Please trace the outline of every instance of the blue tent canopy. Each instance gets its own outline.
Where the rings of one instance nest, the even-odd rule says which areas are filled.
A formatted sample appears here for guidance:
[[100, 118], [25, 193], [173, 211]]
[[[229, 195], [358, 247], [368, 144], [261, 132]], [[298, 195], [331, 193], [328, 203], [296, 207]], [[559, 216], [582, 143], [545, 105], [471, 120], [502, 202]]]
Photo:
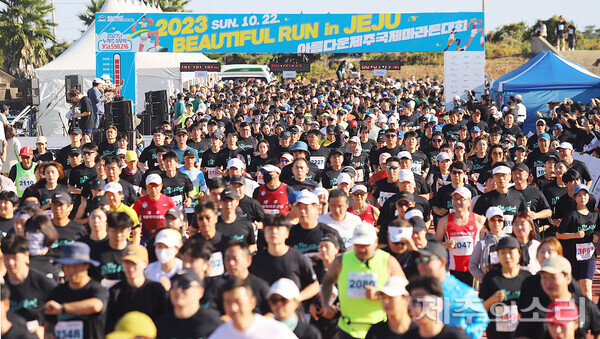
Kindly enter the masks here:
[[547, 111], [547, 101], [561, 101], [565, 98], [570, 98], [574, 101], [580, 101], [587, 104], [591, 98], [600, 96], [600, 78], [579, 65], [551, 52], [542, 51], [528, 62], [516, 69], [495, 80], [492, 85], [490, 91], [493, 98], [498, 102], [505, 103], [509, 97], [519, 94], [523, 97], [523, 103], [527, 109], [527, 119], [524, 127], [524, 131], [534, 131], [534, 121], [538, 119], [537, 112]]

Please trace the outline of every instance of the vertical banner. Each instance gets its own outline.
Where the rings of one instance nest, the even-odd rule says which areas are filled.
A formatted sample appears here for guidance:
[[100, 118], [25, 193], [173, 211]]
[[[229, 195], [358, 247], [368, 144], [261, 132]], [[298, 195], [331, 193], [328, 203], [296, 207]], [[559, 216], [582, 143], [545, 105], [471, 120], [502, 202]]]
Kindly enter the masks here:
[[[112, 78], [114, 83], [121, 86], [120, 95], [127, 99], [134, 100], [135, 105], [136, 91], [135, 60], [135, 53], [127, 52], [111, 52], [107, 51], [97, 53], [96, 60], [96, 76], [99, 77], [106, 74]], [[134, 107], [134, 112], [138, 111]]]
[[457, 95], [461, 97], [465, 101], [468, 97], [467, 92], [474, 89], [478, 98], [483, 93], [485, 82], [485, 51], [448, 51], [444, 53], [444, 90], [446, 109], [447, 111], [453, 108], [453, 97]]

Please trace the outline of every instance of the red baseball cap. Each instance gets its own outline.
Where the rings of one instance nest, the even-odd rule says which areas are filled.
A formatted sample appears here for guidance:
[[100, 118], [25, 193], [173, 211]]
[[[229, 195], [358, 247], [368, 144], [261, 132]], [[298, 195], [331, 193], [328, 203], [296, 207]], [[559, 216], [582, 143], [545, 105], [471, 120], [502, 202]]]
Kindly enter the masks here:
[[554, 300], [548, 307], [549, 310], [546, 315], [546, 323], [554, 323], [558, 324], [565, 325], [573, 321], [578, 321], [579, 317], [579, 313], [576, 305], [573, 300]]
[[33, 151], [31, 147], [25, 146], [27, 147], [22, 147], [20, 151], [19, 156], [33, 156]]
[[359, 126], [358, 125], [357, 121], [353, 120], [349, 122], [349, 127], [355, 128]]

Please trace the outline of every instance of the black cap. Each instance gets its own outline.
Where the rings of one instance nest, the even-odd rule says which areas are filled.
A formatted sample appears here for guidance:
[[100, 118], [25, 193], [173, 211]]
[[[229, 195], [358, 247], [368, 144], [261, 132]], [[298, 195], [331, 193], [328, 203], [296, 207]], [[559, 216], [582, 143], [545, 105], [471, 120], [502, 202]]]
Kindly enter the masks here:
[[184, 269], [175, 274], [171, 279], [171, 281], [180, 280], [186, 281], [191, 283], [192, 282], [198, 282], [203, 288], [204, 284], [203, 280], [199, 277], [197, 273], [190, 269]]
[[329, 134], [335, 134], [335, 126], [331, 125], [328, 125], [326, 128], [326, 133]]
[[515, 164], [512, 169], [512, 171], [517, 170], [515, 169], [521, 170], [527, 172], [529, 172], [529, 167], [525, 164], [521, 162], [516, 164]]
[[423, 219], [417, 216], [416, 216], [414, 217], [413, 217], [408, 220], [409, 222], [412, 226], [413, 227], [413, 231], [418, 232], [424, 231], [427, 230], [427, 227]]
[[78, 147], [71, 147], [69, 154], [69, 155], [76, 154], [80, 154], [82, 153], [80, 148]]
[[107, 196], [102, 195], [101, 196], [97, 196], [92, 199], [91, 206], [91, 210], [92, 210], [104, 205], [109, 205], [109, 203], [106, 197]]
[[185, 219], [184, 216], [183, 212], [178, 208], [171, 208], [165, 213], [165, 217], [168, 215], [170, 215], [178, 219], [183, 220]]
[[282, 139], [287, 139], [291, 138], [291, 133], [288, 131], [284, 131], [282, 132], [281, 132], [279, 136], [281, 140]]
[[70, 194], [66, 192], [57, 192], [52, 195], [52, 202], [59, 202], [62, 204], [72, 204], [72, 200]]
[[332, 150], [330, 154], [332, 155], [337, 154], [339, 154], [343, 156], [344, 155], [344, 151], [340, 148], [336, 148]]
[[183, 128], [178, 128], [175, 133], [175, 135], [182, 133], [188, 134], [188, 133], [187, 129]]
[[448, 255], [447, 251], [444, 247], [443, 245], [436, 241], [428, 241], [427, 246], [424, 248], [419, 250], [418, 253], [421, 255], [425, 256], [429, 256], [434, 255], [441, 259], [448, 261]]
[[232, 189], [234, 188], [226, 187], [221, 193], [221, 198], [222, 200], [226, 199], [237, 200], [239, 199], [239, 196], [236, 190]]
[[377, 142], [384, 142], [385, 140], [385, 136], [383, 134], [379, 134], [377, 138]]
[[403, 191], [398, 193], [398, 199], [395, 201], [400, 201], [402, 200], [410, 202], [414, 202], [414, 195], [411, 193], [407, 191]]
[[560, 160], [559, 159], [557, 155], [553, 153], [549, 152], [544, 156], [543, 161], [545, 162], [551, 159], [554, 159], [556, 161]]
[[81, 135], [83, 134], [81, 128], [77, 127], [76, 127], [72, 129], [71, 128], [70, 134], [77, 134]]
[[300, 129], [295, 125], [291, 125], [293, 126], [289, 126], [287, 130], [288, 131], [291, 133], [292, 133], [296, 134], [300, 132]]
[[91, 180], [90, 185], [90, 189], [104, 189], [104, 188], [106, 184], [105, 180], [101, 178], [95, 178]]
[[328, 241], [334, 244], [335, 247], [340, 248], [340, 243], [336, 237], [329, 235], [327, 236], [325, 236], [320, 239], [320, 242], [327, 241]]
[[3, 112], [10, 109], [10, 107], [8, 105], [4, 104], [2, 106], [2, 112]]
[[243, 176], [239, 175], [233, 175], [230, 180], [229, 184], [240, 184], [245, 185], [245, 179]]
[[341, 168], [340, 173], [346, 173], [351, 176], [349, 177], [356, 178], [357, 171], [353, 168], [354, 167], [349, 166], [345, 166]]
[[225, 127], [225, 123], [222, 121], [217, 121], [217, 125], [221, 127]]
[[335, 133], [337, 134], [341, 134], [345, 132], [345, 129], [340, 125], [336, 125], [334, 129]]
[[507, 236], [500, 239], [497, 246], [497, 249], [504, 248], [521, 248], [521, 246], [519, 242], [515, 237], [511, 236]]
[[196, 153], [191, 149], [187, 149], [184, 153], [184, 157], [194, 157], [194, 158], [196, 157]]
[[216, 131], [212, 133], [211, 138], [216, 138], [220, 140], [222, 140], [224, 137], [223, 133], [219, 131]]

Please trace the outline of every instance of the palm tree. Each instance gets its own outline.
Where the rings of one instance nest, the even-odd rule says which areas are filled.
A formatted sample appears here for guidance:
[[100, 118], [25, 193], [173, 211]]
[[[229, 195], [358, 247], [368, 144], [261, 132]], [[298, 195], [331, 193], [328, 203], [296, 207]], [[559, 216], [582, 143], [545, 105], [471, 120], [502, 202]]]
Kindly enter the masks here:
[[50, 53], [46, 46], [48, 42], [54, 42], [55, 38], [52, 34], [51, 28], [55, 25], [48, 19], [53, 8], [44, 0], [0, 0], [4, 5], [0, 12], [0, 48], [4, 61], [1, 69], [18, 78], [30, 78], [34, 76], [34, 69], [43, 65], [49, 61]]
[[[184, 12], [189, 11], [184, 8], [191, 0], [142, 0], [146, 3], [159, 6], [164, 12]], [[106, 0], [91, 0], [85, 11], [79, 14], [79, 19], [83, 22], [86, 27], [90, 25], [94, 21], [94, 17], [95, 13], [100, 11], [104, 4]]]

